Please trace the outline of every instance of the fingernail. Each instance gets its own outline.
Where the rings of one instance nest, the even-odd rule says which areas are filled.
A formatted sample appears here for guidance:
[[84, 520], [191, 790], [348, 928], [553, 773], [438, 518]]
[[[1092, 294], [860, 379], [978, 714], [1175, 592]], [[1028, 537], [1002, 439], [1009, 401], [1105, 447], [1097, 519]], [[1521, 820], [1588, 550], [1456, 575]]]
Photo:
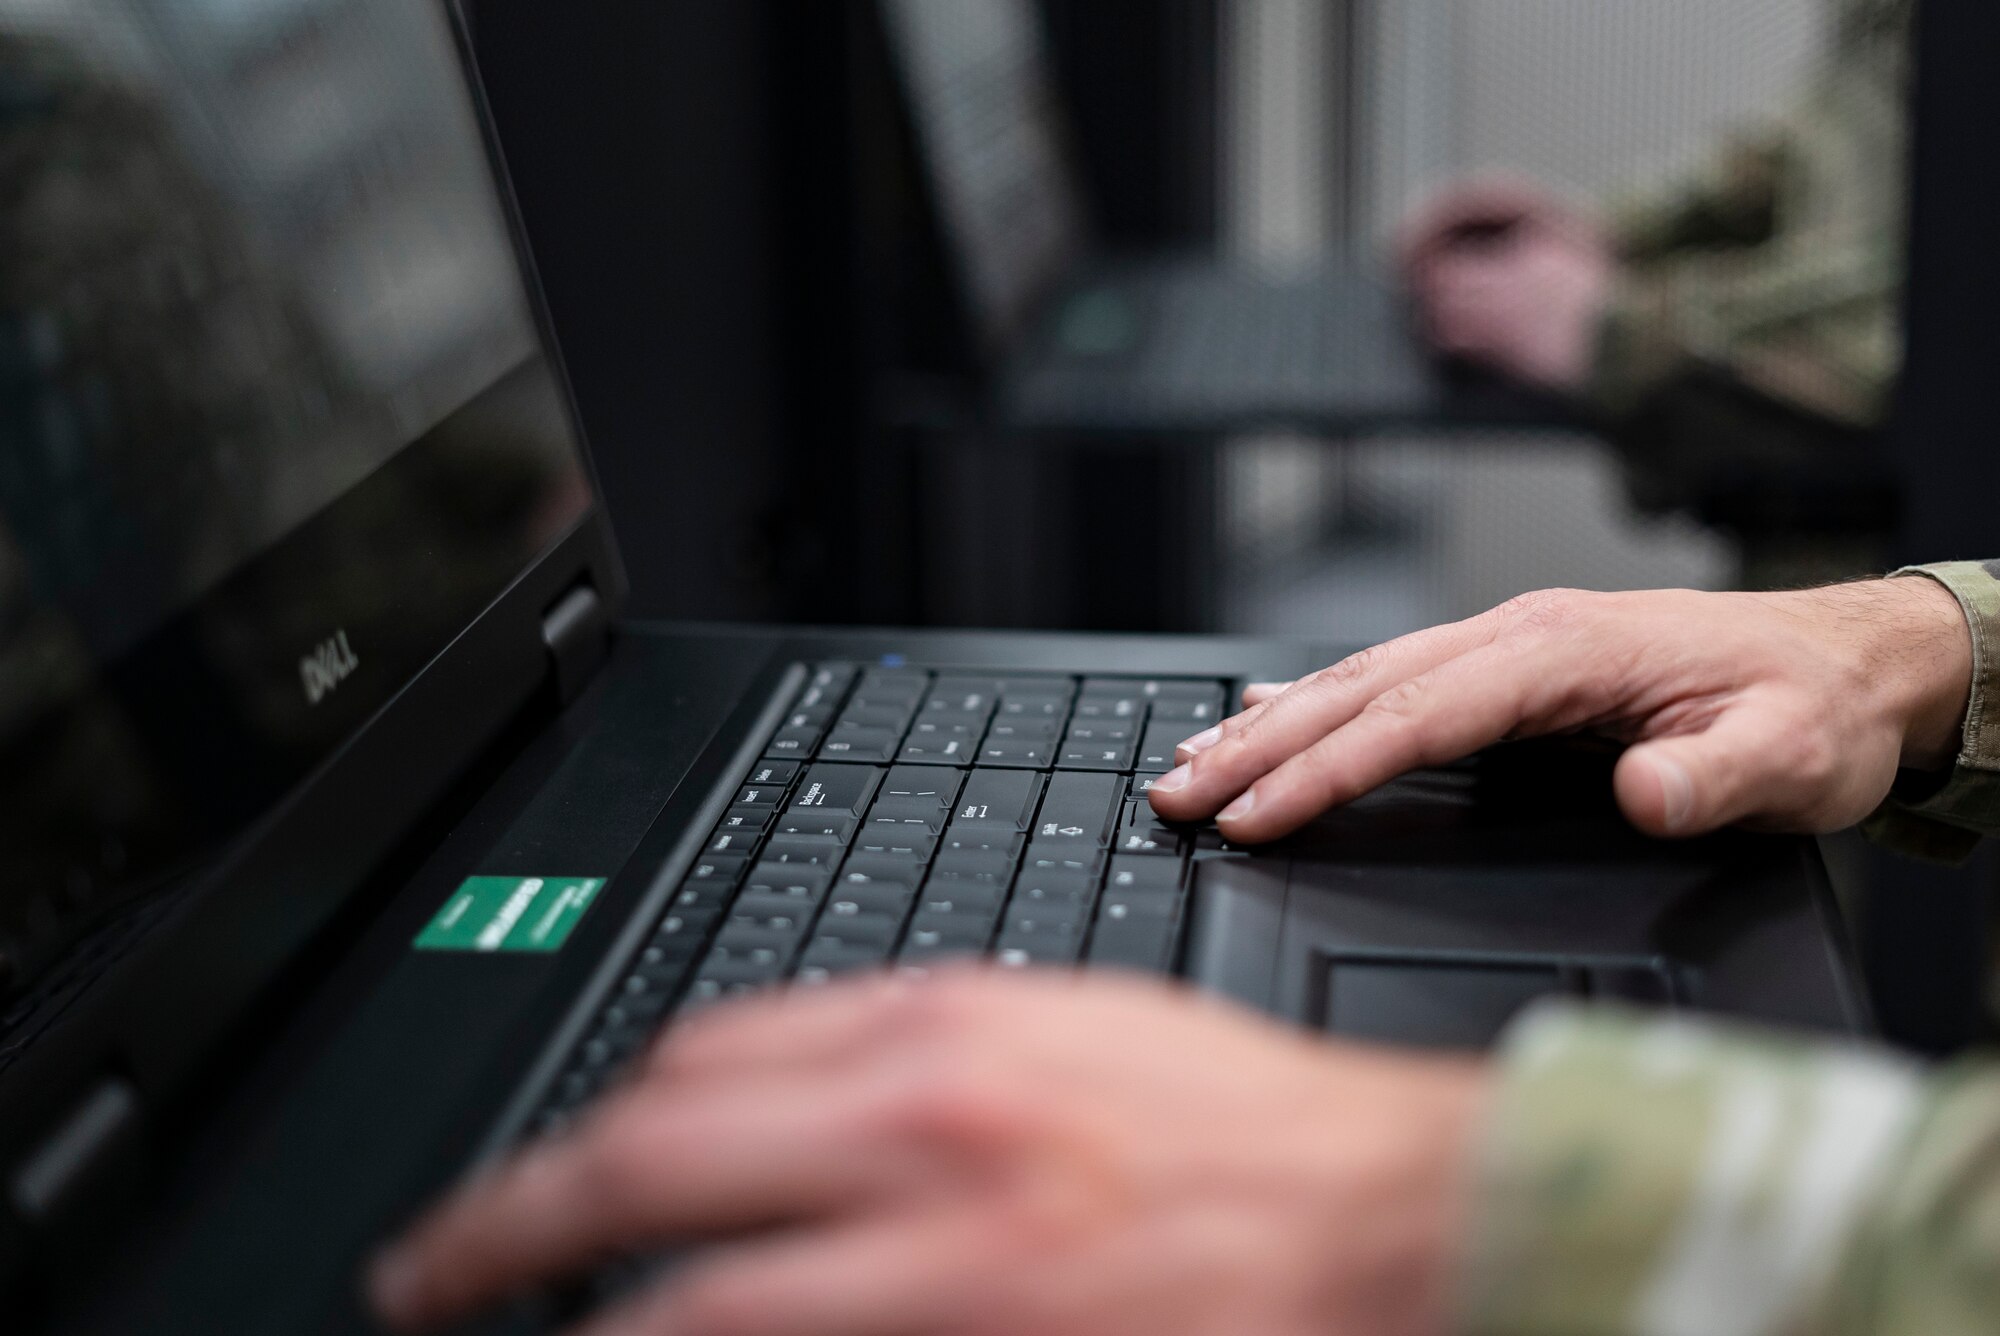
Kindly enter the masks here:
[[1191, 771], [1188, 766], [1183, 765], [1162, 776], [1153, 784], [1151, 793], [1174, 793], [1186, 788], [1191, 781]]
[[411, 1325], [418, 1317], [420, 1279], [416, 1266], [400, 1250], [391, 1248], [377, 1254], [368, 1268], [367, 1290], [375, 1310], [394, 1325]]
[[1664, 824], [1669, 832], [1679, 831], [1687, 824], [1692, 811], [1694, 796], [1691, 778], [1681, 763], [1662, 753], [1651, 758], [1661, 785], [1664, 799]]
[[1191, 756], [1200, 754], [1220, 741], [1223, 735], [1222, 727], [1218, 724], [1207, 729], [1198, 734], [1179, 743], [1177, 751]]
[[1245, 792], [1219, 813], [1216, 819], [1219, 822], [1235, 821], [1249, 815], [1256, 805], [1256, 791], [1252, 789]]
[[1249, 692], [1272, 694], [1279, 693], [1289, 689], [1292, 683], [1286, 682], [1263, 682], [1249, 684], [1246, 689]]

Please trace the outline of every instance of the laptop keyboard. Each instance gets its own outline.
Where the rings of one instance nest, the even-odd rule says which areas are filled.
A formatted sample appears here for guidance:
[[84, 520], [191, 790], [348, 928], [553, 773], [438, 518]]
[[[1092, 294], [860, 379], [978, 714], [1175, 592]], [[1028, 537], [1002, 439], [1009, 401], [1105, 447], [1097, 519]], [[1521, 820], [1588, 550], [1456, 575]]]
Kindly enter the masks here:
[[549, 1093], [536, 1126], [559, 1126], [670, 1019], [765, 988], [819, 985], [845, 973], [886, 968], [922, 969], [955, 958], [987, 956], [1005, 967], [1095, 965], [1161, 971], [1174, 968], [1182, 931], [1188, 862], [1198, 843], [1220, 844], [1217, 832], [1170, 826], [1155, 819], [1145, 795], [1156, 777], [1172, 767], [1175, 744], [1217, 722], [1228, 698], [1220, 680], [995, 675], [829, 664], [818, 666], [751, 769], [652, 933]]

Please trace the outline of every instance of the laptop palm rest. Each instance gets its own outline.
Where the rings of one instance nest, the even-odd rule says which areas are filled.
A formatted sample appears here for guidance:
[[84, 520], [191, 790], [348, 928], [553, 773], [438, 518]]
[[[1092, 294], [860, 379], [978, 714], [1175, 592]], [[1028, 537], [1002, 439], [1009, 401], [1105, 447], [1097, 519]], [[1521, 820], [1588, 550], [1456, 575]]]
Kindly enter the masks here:
[[1731, 833], [1700, 842], [1660, 843], [1638, 836], [1608, 803], [1608, 768], [1600, 760], [1528, 755], [1538, 804], [1524, 804], [1520, 757], [1492, 758], [1414, 778], [1324, 819], [1278, 848], [1198, 854], [1183, 971], [1194, 983], [1286, 1020], [1353, 1041], [1458, 1049], [1485, 1048], [1526, 1006], [1551, 995], [1670, 1008], [1694, 1007], [1839, 1029], [1855, 1023], [1836, 958], [1822, 944], [1827, 912], [1799, 871], [1801, 842]]

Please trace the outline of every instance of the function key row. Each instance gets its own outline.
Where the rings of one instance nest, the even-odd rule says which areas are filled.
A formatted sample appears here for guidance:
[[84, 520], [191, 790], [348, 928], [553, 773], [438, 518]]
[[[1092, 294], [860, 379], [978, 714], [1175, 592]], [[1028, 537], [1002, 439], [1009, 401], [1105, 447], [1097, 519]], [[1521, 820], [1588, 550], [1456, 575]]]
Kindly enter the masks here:
[[[1220, 719], [1227, 703], [1222, 685], [1212, 680], [1034, 677], [935, 676], [913, 669], [846, 670], [829, 676], [822, 691], [819, 676], [773, 739], [768, 752], [775, 757], [820, 759], [865, 764], [903, 764], [1158, 773], [1172, 768], [1176, 744]], [[852, 694], [842, 703], [835, 691], [852, 685]]]

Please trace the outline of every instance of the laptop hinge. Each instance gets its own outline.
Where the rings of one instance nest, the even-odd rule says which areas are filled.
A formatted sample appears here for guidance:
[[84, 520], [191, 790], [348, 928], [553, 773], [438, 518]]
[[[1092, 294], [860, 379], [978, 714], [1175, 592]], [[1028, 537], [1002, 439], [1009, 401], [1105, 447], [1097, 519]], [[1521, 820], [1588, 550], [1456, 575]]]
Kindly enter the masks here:
[[586, 581], [570, 588], [543, 616], [542, 633], [552, 664], [552, 678], [559, 706], [571, 703], [601, 664], [609, 648], [611, 624], [607, 609], [595, 588]]

